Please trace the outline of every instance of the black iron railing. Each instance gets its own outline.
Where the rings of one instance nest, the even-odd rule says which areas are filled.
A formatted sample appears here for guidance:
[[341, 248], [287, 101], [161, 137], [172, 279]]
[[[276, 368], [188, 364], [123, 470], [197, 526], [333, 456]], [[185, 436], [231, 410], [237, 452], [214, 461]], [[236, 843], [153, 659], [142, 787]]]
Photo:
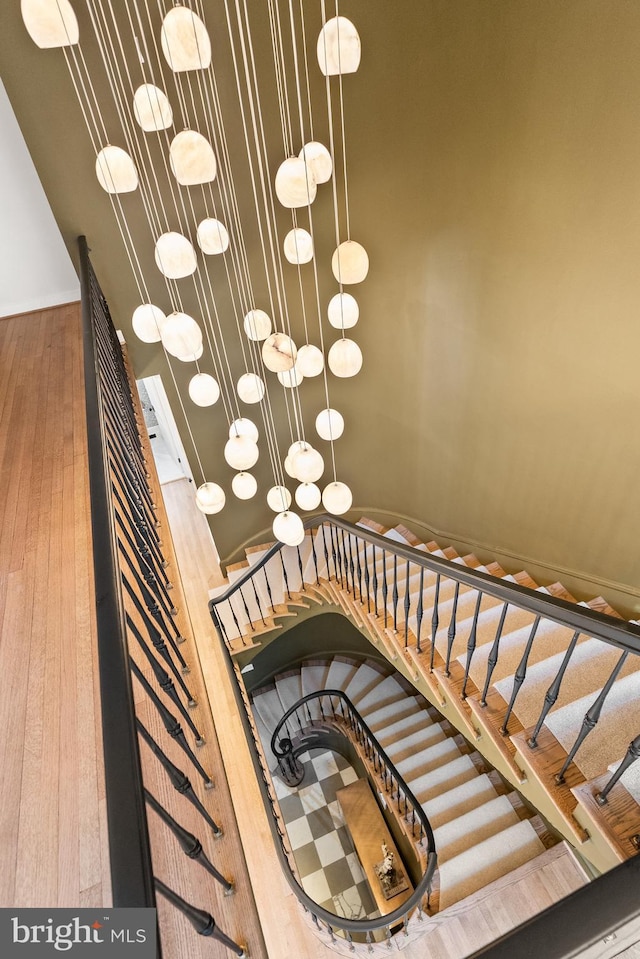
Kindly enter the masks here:
[[[501, 721], [501, 735], [508, 735], [515, 706], [526, 679], [534, 645], [549, 624], [568, 629], [563, 658], [540, 704], [538, 716], [529, 736], [530, 749], [538, 748], [538, 735], [573, 666], [573, 655], [579, 641], [591, 637], [620, 652], [601, 689], [595, 693], [576, 738], [555, 778], [560, 785], [569, 766], [597, 725], [603, 708], [628, 657], [640, 655], [640, 627], [593, 610], [391, 540], [368, 529], [325, 514], [305, 521], [306, 539], [298, 548], [276, 543], [223, 593], [210, 601], [210, 611], [229, 657], [251, 644], [251, 633], [278, 613], [281, 605], [306, 586], [332, 581], [360, 605], [361, 610], [377, 618], [380, 627], [393, 631], [396, 644], [416, 651], [433, 671], [437, 662], [448, 676], [463, 644], [462, 699], [472, 694], [485, 706], [501, 651], [501, 645], [510, 610], [519, 609], [530, 613], [528, 630]], [[477, 653], [477, 630], [488, 597], [496, 608], [494, 631], [481, 681], [476, 687], [470, 675]], [[602, 935], [608, 935], [614, 923], [620, 924], [640, 914], [640, 909], [625, 897], [617, 903], [610, 902], [603, 912]], [[640, 736], [635, 736], [619, 768], [599, 792], [599, 802], [606, 804], [608, 794], [620, 777], [640, 755]], [[571, 932], [577, 953], [590, 942], [577, 927]], [[511, 956], [527, 956], [541, 926], [534, 922], [528, 947]], [[615, 887], [617, 868], [607, 875], [607, 888]], [[584, 890], [571, 897], [571, 903], [592, 894]], [[513, 943], [527, 943], [527, 934], [523, 931]], [[562, 903], [555, 907], [554, 916], [561, 915]], [[481, 954], [493, 957], [492, 946]]]
[[[271, 750], [278, 761], [281, 773], [286, 780], [289, 770], [289, 758], [308, 748], [306, 743], [297, 748], [290, 748], [297, 738], [317, 727], [318, 722], [338, 724], [341, 731], [348, 733], [358, 745], [386, 794], [394, 803], [398, 817], [407, 825], [412, 839], [419, 844], [420, 853], [427, 856], [429, 867], [421, 879], [421, 885], [428, 894], [436, 862], [436, 849], [434, 835], [427, 816], [411, 790], [359, 712], [345, 693], [340, 690], [326, 689], [309, 693], [289, 708], [277, 724], [271, 739]], [[312, 703], [318, 707], [318, 716], [314, 717], [310, 707]]]
[[145, 802], [159, 816], [188, 856], [230, 894], [235, 887], [210, 862], [199, 839], [185, 828], [173, 814], [143, 787], [138, 740], [138, 734], [164, 769], [177, 794], [185, 796], [217, 838], [223, 834], [185, 774], [171, 760], [135, 715], [131, 676], [135, 675], [162, 724], [201, 778], [205, 789], [213, 784], [210, 773], [203, 767], [173, 710], [181, 716], [196, 747], [205, 742], [190, 712], [197, 704], [183, 676], [189, 670], [178, 645], [184, 641], [177, 626], [166, 560], [158, 530], [157, 514], [132, 390], [122, 350], [106, 303], [90, 263], [85, 238], [79, 238], [81, 272], [90, 484], [108, 828], [114, 906], [155, 906], [156, 890], [183, 912], [201, 935], [215, 937], [240, 957], [245, 950], [219, 930], [210, 914], [194, 907], [153, 876]]

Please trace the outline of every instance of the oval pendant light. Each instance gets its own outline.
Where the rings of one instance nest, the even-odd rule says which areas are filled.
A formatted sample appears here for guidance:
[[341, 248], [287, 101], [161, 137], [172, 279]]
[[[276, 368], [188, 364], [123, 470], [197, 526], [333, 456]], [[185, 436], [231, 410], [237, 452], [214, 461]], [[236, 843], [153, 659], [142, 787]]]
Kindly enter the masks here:
[[197, 488], [196, 495], [196, 504], [201, 511], [206, 514], [214, 514], [219, 512], [224, 508], [226, 498], [224, 491], [218, 484], [207, 482]]
[[256, 443], [259, 438], [259, 432], [257, 426], [248, 418], [241, 417], [232, 422], [229, 429], [229, 438], [235, 435], [242, 435], [247, 436]]
[[257, 374], [251, 373], [245, 373], [239, 379], [237, 383], [237, 392], [240, 399], [247, 404], [255, 404], [261, 402], [265, 393], [265, 386], [263, 381]]
[[330, 324], [337, 329], [346, 329], [354, 327], [357, 323], [359, 318], [359, 307], [355, 298], [350, 293], [338, 293], [332, 297], [328, 305], [327, 313]]
[[246, 471], [243, 471], [236, 474], [232, 481], [232, 491], [238, 499], [247, 500], [253, 497], [257, 491], [257, 482], [254, 476]]
[[273, 532], [277, 539], [286, 545], [293, 546], [299, 545], [304, 541], [305, 532], [302, 520], [296, 513], [289, 511], [285, 511], [278, 514], [275, 518], [273, 524]]
[[310, 167], [300, 157], [290, 157], [283, 162], [278, 169], [275, 179], [275, 191], [279, 201], [284, 207], [293, 209], [307, 206], [314, 201], [317, 191], [317, 185]]
[[299, 508], [306, 511], [316, 509], [321, 501], [321, 492], [318, 486], [313, 483], [306, 482], [298, 486], [295, 492], [295, 500]]
[[188, 357], [193, 358], [197, 351], [202, 345], [202, 332], [197, 322], [187, 314], [179, 312], [174, 312], [168, 316], [161, 330], [161, 338], [164, 346], [171, 355], [179, 358]]
[[249, 339], [256, 342], [264, 340], [270, 335], [272, 326], [270, 316], [264, 311], [259, 309], [255, 309], [248, 312], [244, 318], [243, 324], [245, 333]]
[[322, 502], [327, 512], [337, 515], [343, 514], [351, 508], [352, 502], [352, 495], [348, 486], [341, 482], [336, 481], [327, 485], [322, 494]]
[[206, 373], [196, 373], [190, 381], [188, 389], [190, 397], [195, 404], [202, 407], [206, 407], [214, 405], [217, 401], [220, 395], [220, 389], [218, 384], [214, 377]]
[[95, 168], [97, 179], [101, 186], [107, 193], [117, 194], [136, 191], [138, 184], [138, 174], [133, 160], [125, 150], [116, 146], [108, 145], [97, 153]]
[[259, 457], [259, 451], [256, 443], [248, 436], [234, 435], [226, 443], [224, 449], [224, 457], [229, 466], [236, 470], [243, 471], [251, 468], [257, 461]]
[[217, 165], [213, 150], [206, 138], [196, 131], [190, 130], [183, 130], [175, 136], [171, 143], [169, 152], [171, 169], [179, 184], [187, 186], [201, 184], [213, 181], [216, 175]]
[[146, 83], [138, 87], [134, 93], [133, 104], [135, 118], [142, 129], [146, 132], [160, 131], [171, 126], [173, 122], [173, 112], [169, 101], [164, 91], [155, 85]]
[[135, 333], [140, 340], [147, 343], [155, 343], [161, 341], [161, 329], [166, 319], [164, 312], [152, 304], [148, 303], [137, 307], [132, 316], [132, 326]]
[[295, 344], [291, 338], [283, 333], [276, 332], [270, 335], [264, 342], [262, 348], [262, 356], [264, 364], [268, 370], [278, 373], [291, 369], [295, 363], [297, 355], [297, 350]]
[[361, 369], [363, 360], [362, 353], [358, 345], [352, 340], [344, 338], [335, 342], [330, 349], [328, 355], [328, 364], [331, 371], [336, 377], [345, 378], [355, 376]]
[[223, 253], [229, 248], [229, 235], [227, 229], [219, 220], [212, 218], [206, 218], [199, 223], [197, 229], [197, 240], [200, 247], [203, 252], [208, 255], [218, 255]]
[[362, 245], [352, 240], [347, 240], [340, 244], [334, 252], [332, 259], [332, 271], [337, 282], [343, 284], [355, 284], [361, 282], [366, 278], [369, 268], [369, 260], [367, 252]]
[[179, 279], [193, 274], [197, 267], [197, 260], [195, 251], [190, 241], [180, 233], [174, 232], [169, 232], [161, 235], [156, 242], [155, 251], [155, 259], [157, 267], [163, 275], [170, 279]]
[[313, 240], [309, 232], [301, 228], [293, 228], [285, 237], [283, 243], [283, 251], [288, 262], [292, 264], [304, 264], [311, 261], [313, 257]]
[[282, 386], [286, 388], [291, 389], [298, 387], [304, 381], [304, 376], [297, 366], [295, 364], [290, 370], [278, 372], [277, 377]]
[[298, 350], [295, 369], [305, 377], [313, 377], [318, 375], [324, 370], [324, 357], [322, 351], [317, 347], [311, 344], [305, 344]]
[[332, 162], [330, 153], [322, 143], [315, 141], [311, 141], [304, 145], [299, 155], [311, 169], [317, 184], [321, 184], [330, 180], [332, 172]]
[[287, 510], [291, 504], [292, 499], [290, 491], [285, 486], [277, 485], [270, 488], [267, 494], [267, 503], [270, 509], [277, 513], [282, 512]]
[[39, 48], [46, 49], [62, 47], [77, 44], [79, 39], [79, 31], [77, 19], [69, 0], [21, 0], [21, 12], [24, 24], [31, 38]]
[[320, 33], [317, 44], [317, 56], [321, 72], [326, 76], [334, 76], [356, 72], [360, 64], [361, 52], [361, 45], [358, 33], [353, 23], [343, 16], [337, 16], [327, 21]]
[[173, 72], [181, 72], [208, 68], [211, 62], [211, 42], [206, 27], [200, 18], [189, 8], [182, 6], [176, 6], [167, 13], [163, 21], [161, 31], [161, 47], [166, 60]]
[[317, 415], [315, 423], [317, 433], [323, 439], [327, 441], [336, 440], [342, 436], [344, 429], [344, 420], [341, 414], [335, 409], [328, 408], [323, 410]]

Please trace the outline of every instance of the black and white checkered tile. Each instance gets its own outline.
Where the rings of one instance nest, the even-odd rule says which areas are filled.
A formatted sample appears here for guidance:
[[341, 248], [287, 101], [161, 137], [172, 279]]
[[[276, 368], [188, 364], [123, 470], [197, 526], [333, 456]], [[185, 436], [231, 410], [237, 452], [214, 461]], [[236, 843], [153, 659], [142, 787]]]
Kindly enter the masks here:
[[301, 754], [299, 758], [305, 768], [305, 777], [300, 787], [292, 789], [276, 778], [275, 787], [303, 887], [308, 895], [321, 906], [339, 916], [356, 919], [379, 915], [336, 799], [337, 790], [358, 779], [356, 772], [341, 755], [327, 750], [315, 750]]

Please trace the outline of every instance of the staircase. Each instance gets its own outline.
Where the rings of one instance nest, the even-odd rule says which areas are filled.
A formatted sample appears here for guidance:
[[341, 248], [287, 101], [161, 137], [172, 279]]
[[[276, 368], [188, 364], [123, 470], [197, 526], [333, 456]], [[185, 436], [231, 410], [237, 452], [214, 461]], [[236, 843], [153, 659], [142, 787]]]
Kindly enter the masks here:
[[269, 747], [278, 719], [304, 695], [324, 689], [340, 689], [348, 696], [421, 805], [433, 827], [438, 858], [439, 887], [432, 892], [430, 913], [445, 909], [514, 870], [541, 853], [555, 842], [538, 816], [532, 816], [514, 791], [508, 792], [497, 774], [487, 771], [481, 756], [470, 748], [420, 695], [411, 695], [401, 677], [385, 670], [377, 663], [335, 657], [329, 661], [305, 663], [298, 669], [275, 677], [273, 683], [252, 693], [254, 715], [267, 758], [275, 775], [277, 764]]
[[[478, 751], [600, 872], [634, 855], [640, 843], [640, 770], [630, 764], [639, 751], [628, 746], [640, 730], [640, 628], [626, 622], [600, 597], [579, 604], [560, 583], [540, 587], [525, 571], [508, 575], [496, 562], [483, 566], [473, 554], [460, 557], [453, 548], [420, 542], [407, 528], [385, 529], [365, 518], [355, 526], [328, 519], [308, 531], [300, 547], [255, 546], [246, 551], [246, 561], [228, 569], [228, 584], [211, 593], [211, 610], [231, 655], [241, 667], [275, 637], [305, 617], [338, 609], [451, 725], [477, 746]], [[395, 718], [397, 738], [389, 741], [400, 768], [425, 804], [435, 803], [435, 825], [440, 832], [441, 908], [467, 894], [476, 846], [465, 849], [464, 817], [476, 808], [450, 808], [443, 821], [438, 818], [440, 795], [426, 792], [441, 774], [452, 790], [483, 780], [475, 762], [416, 700], [416, 729], [407, 734], [401, 718]], [[524, 818], [514, 822], [493, 782], [494, 794], [479, 787], [478, 806], [487, 820], [484, 851], [500, 874], [502, 851], [509, 845], [527, 858], [541, 850], [534, 823]], [[298, 690], [281, 685], [261, 694], [258, 722], [264, 735]], [[327, 679], [316, 666], [299, 686], [305, 692]], [[493, 827], [492, 810], [505, 815], [506, 829]], [[623, 761], [625, 772], [611, 784], [611, 774]], [[394, 718], [394, 699], [381, 708]], [[597, 797], [606, 786], [607, 802], [601, 805]], [[459, 768], [460, 782], [448, 778]], [[395, 733], [383, 726], [384, 736]], [[393, 688], [392, 676], [383, 680]]]

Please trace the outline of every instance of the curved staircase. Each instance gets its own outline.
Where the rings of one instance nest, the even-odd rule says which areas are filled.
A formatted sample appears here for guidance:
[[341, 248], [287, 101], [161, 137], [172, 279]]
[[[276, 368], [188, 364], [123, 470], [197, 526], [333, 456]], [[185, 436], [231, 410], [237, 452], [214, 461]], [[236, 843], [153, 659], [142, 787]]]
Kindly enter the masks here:
[[538, 816], [532, 816], [514, 791], [508, 792], [497, 773], [488, 771], [482, 759], [420, 695], [412, 694], [405, 679], [397, 674], [386, 672], [379, 663], [336, 657], [323, 662], [316, 660], [275, 677], [272, 683], [253, 692], [252, 707], [266, 757], [275, 776], [277, 763], [270, 749], [271, 737], [279, 718], [304, 695], [324, 689], [340, 689], [349, 697], [422, 806], [433, 827], [438, 855], [439, 879], [431, 899], [431, 912], [445, 909], [537, 857], [554, 841]]

